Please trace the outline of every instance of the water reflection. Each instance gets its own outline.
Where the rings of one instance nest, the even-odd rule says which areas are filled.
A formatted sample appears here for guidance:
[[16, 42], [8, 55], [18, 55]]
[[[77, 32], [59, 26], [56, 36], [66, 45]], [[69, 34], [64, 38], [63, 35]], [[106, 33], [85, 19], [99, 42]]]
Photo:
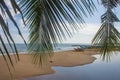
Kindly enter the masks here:
[[104, 60], [104, 62], [101, 60], [99, 55], [95, 55], [95, 56], [97, 59], [96, 61], [90, 64], [85, 65], [81, 66], [71, 67], [53, 67], [53, 69], [57, 72], [54, 74], [39, 76], [35, 77], [26, 79], [24, 80], [120, 80], [120, 54], [116, 55], [118, 56], [113, 56], [111, 62], [105, 62]]

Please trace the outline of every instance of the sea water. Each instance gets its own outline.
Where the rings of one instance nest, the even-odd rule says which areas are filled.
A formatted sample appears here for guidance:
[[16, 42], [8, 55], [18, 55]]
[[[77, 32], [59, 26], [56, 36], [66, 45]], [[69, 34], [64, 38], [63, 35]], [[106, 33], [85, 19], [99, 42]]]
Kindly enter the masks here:
[[110, 62], [102, 61], [102, 58], [101, 60], [100, 55], [93, 55], [97, 58], [93, 63], [80, 66], [68, 67], [52, 67], [54, 71], [55, 69], [56, 73], [47, 75], [43, 75], [29, 78], [23, 79], [26, 80], [120, 80], [120, 54], [118, 51], [118, 55], [116, 55], [112, 56], [112, 57]]
[[[77, 44], [71, 43], [73, 44], [69, 43], [60, 43], [62, 44], [59, 43], [55, 45], [54, 48], [54, 52], [61, 51], [73, 50], [73, 49], [77, 47], [81, 47], [82, 45], [82, 47], [87, 46], [91, 46], [88, 44]], [[24, 52], [28, 52], [27, 47], [25, 44], [16, 44], [16, 45], [18, 52], [22, 53], [22, 52], [26, 53]], [[6, 44], [6, 45], [8, 52], [13, 53], [9, 45], [10, 44]], [[0, 46], [3, 50], [4, 51], [3, 47], [0, 45]], [[12, 44], [12, 46], [13, 46], [13, 45]], [[75, 46], [76, 45], [78, 46]]]
[[[56, 72], [55, 74], [43, 75], [29, 78], [23, 79], [26, 80], [120, 80], [120, 53], [119, 51], [117, 55], [113, 55], [111, 59], [111, 62], [102, 61], [100, 57], [100, 55], [95, 55], [93, 56], [97, 58], [93, 63], [80, 66], [68, 67], [52, 67]], [[69, 50], [73, 50], [76, 46], [72, 46], [74, 45], [77, 45], [78, 48], [79, 45], [82, 46], [90, 46], [90, 45], [73, 44], [58, 44], [54, 49], [54, 51], [60, 51]], [[17, 44], [16, 47], [17, 45], [18, 52], [27, 52], [27, 47], [23, 44]], [[8, 48], [7, 48], [10, 52], [10, 49], [7, 45]]]

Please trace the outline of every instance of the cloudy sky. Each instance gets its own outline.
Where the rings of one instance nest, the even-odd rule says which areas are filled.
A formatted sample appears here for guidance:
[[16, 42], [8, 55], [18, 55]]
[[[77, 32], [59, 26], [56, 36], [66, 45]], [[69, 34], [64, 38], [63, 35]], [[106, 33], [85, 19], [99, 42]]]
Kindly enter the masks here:
[[[94, 12], [94, 16], [90, 16], [92, 17], [88, 16], [86, 19], [86, 17], [84, 18], [86, 22], [86, 26], [82, 28], [76, 33], [74, 34], [72, 38], [68, 38], [67, 40], [63, 41], [63, 43], [79, 43], [86, 44], [90, 44], [92, 39], [99, 28], [101, 24], [100, 23], [100, 17], [105, 11], [105, 10], [102, 5], [98, 4], [100, 5], [97, 4], [96, 7], [97, 5], [97, 11]], [[19, 25], [23, 35], [27, 42], [28, 38], [28, 31], [26, 27], [25, 29], [25, 25], [24, 27], [23, 23], [21, 19], [21, 16], [17, 14], [17, 15], [14, 14], [11, 8], [12, 15], [13, 14], [15, 18], [15, 19], [18, 23], [18, 25]], [[13, 34], [14, 39], [16, 42], [17, 43], [23, 43], [22, 39], [20, 38], [18, 34], [16, 29], [14, 28], [10, 28], [10, 30]], [[120, 19], [120, 13], [119, 15], [120, 11], [119, 12], [120, 8], [119, 6], [118, 8], [113, 10], [115, 13], [115, 15], [116, 13], [119, 19]], [[120, 29], [119, 24], [120, 26], [119, 22], [117, 25], [116, 23], [116, 27], [120, 32]], [[9, 25], [12, 25], [11, 21], [10, 23], [9, 21]], [[8, 3], [9, 7], [10, 6], [9, 4], [11, 3]], [[98, 0], [94, 0], [96, 1]]]

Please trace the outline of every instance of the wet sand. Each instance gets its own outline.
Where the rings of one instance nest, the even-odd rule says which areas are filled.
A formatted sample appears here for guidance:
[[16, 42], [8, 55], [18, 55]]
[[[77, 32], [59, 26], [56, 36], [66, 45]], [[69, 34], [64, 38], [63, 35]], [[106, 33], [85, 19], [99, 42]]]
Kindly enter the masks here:
[[[20, 80], [24, 78], [35, 76], [54, 73], [56, 72], [50, 67], [55, 66], [60, 66], [67, 67], [78, 66], [88, 64], [94, 62], [94, 61], [96, 58], [91, 55], [97, 54], [97, 51], [93, 49], [86, 49], [88, 50], [80, 51], [69, 51], [55, 52], [53, 57], [49, 59], [44, 64], [42, 68], [40, 67], [35, 66], [32, 62], [32, 58], [31, 58], [30, 54], [22, 54], [18, 55], [20, 56], [20, 61], [16, 63], [15, 64], [15, 60], [13, 58], [14, 64], [15, 70], [11, 67], [10, 66], [11, 70], [12, 74], [13, 74], [13, 78], [16, 80]], [[8, 69], [4, 60], [2, 56], [0, 56], [0, 80], [10, 80], [10, 75]], [[13, 57], [13, 55], [11, 56]]]

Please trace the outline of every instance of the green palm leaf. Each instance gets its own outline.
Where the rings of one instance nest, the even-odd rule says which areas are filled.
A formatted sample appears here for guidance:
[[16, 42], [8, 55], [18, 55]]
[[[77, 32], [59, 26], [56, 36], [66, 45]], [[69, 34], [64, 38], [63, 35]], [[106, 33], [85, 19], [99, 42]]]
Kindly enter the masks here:
[[113, 13], [111, 9], [108, 9], [106, 13], [104, 13], [101, 17], [101, 22], [107, 21], [109, 19], [110, 22], [119, 22], [119, 20], [115, 14]]
[[119, 0], [101, 0], [102, 4], [106, 7], [108, 7], [108, 4], [110, 8], [113, 8], [117, 6], [119, 2]]
[[95, 6], [92, 0], [20, 0], [20, 2], [19, 2], [23, 15], [25, 18], [25, 22], [26, 24], [29, 28], [29, 34], [30, 32], [29, 39], [29, 51], [35, 53], [34, 55], [33, 53], [34, 58], [34, 62], [37, 63], [41, 62], [42, 58], [41, 60], [41, 55], [43, 59], [43, 55], [50, 56], [52, 55], [53, 49], [54, 44], [62, 41], [67, 38], [72, 36], [73, 32], [79, 29], [82, 24], [84, 23], [83, 16], [87, 16], [86, 12], [89, 12], [91, 16], [93, 13], [94, 8], [95, 10]]
[[106, 61], [110, 60], [111, 56], [115, 53], [115, 51], [119, 50], [120, 46], [120, 34], [114, 26], [114, 22], [119, 22], [119, 20], [115, 14], [113, 13], [112, 8], [116, 7], [119, 1], [120, 0], [101, 0], [103, 5], [104, 5], [107, 10], [106, 11], [101, 17], [101, 20], [102, 24], [100, 28], [94, 37], [92, 41], [93, 45], [101, 46], [100, 47], [100, 52], [102, 53], [101, 57], [102, 55], [103, 60], [108, 60]]
[[9, 72], [11, 77], [11, 80], [13, 79], [13, 76], [10, 69], [8, 60], [7, 59], [2, 49], [1, 48], [0, 46], [0, 54], [2, 54], [3, 58], [5, 61]]
[[[6, 46], [6, 43], [8, 42], [8, 47], [9, 45], [13, 53], [17, 53], [15, 54], [17, 55], [14, 54], [14, 55], [16, 62], [19, 60], [19, 57], [16, 45], [13, 37], [12, 36], [11, 31], [10, 33], [9, 28], [11, 28], [10, 24], [9, 26], [7, 20], [6, 21], [7, 16], [12, 22], [17, 29], [19, 34], [23, 39], [25, 43], [26, 43], [24, 39], [18, 26], [16, 21], [14, 19], [11, 13], [9, 8], [5, 2], [4, 0], [0, 0], [0, 11], [1, 9], [0, 14], [0, 26], [1, 30], [0, 35], [0, 40], [1, 46], [0, 44], [1, 52], [1, 53], [7, 54], [7, 56], [6, 58], [9, 58], [7, 59], [9, 63], [10, 62], [13, 67], [13, 63], [8, 50]], [[16, 3], [15, 0], [10, 0], [11, 3], [13, 8], [15, 11], [16, 13], [17, 10], [21, 13], [20, 9]], [[4, 42], [4, 40], [5, 38], [7, 41], [7, 42]], [[1, 55], [5, 56], [3, 54]], [[4, 39], [2, 38], [4, 37]], [[4, 48], [1, 48], [2, 47]], [[3, 58], [5, 59], [4, 57]]]
[[103, 23], [101, 27], [94, 38], [92, 42], [93, 44], [98, 46], [98, 44], [101, 48], [100, 53], [101, 51], [103, 60], [109, 60], [112, 55], [113, 52], [114, 54], [114, 51], [119, 50], [120, 46], [120, 34], [115, 28], [113, 24], [109, 23], [105, 23], [107, 22]]

